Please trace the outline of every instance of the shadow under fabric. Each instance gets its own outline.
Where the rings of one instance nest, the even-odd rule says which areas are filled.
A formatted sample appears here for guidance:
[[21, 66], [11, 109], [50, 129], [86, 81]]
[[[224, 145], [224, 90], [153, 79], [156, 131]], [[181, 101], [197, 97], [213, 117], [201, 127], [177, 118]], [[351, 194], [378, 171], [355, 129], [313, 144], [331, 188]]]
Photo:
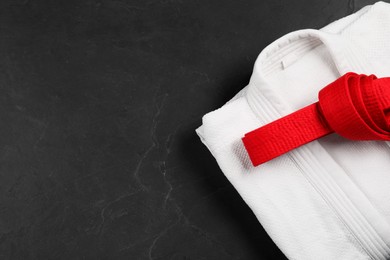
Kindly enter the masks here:
[[269, 235], [289, 259], [390, 259], [390, 143], [385, 141], [351, 141], [335, 134], [331, 134], [302, 146], [256, 167], [252, 165], [241, 139], [247, 133], [317, 101], [318, 91], [347, 72], [385, 77], [390, 75], [390, 4], [379, 2], [371, 6], [367, 6], [355, 13], [332, 23], [319, 30], [306, 29], [293, 32], [282, 37], [265, 48], [256, 61], [249, 84], [232, 99], [220, 108], [203, 116], [203, 124], [196, 130], [201, 139], [215, 158], [222, 171], [252, 210]]

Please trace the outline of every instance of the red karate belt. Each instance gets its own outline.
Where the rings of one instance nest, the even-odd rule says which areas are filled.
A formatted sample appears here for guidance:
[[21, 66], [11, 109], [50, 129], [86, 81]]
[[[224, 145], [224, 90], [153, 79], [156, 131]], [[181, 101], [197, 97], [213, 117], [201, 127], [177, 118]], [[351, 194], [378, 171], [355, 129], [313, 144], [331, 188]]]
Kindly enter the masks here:
[[360, 75], [349, 72], [328, 85], [319, 92], [318, 99], [319, 101], [294, 112], [248, 133], [242, 138], [245, 147], [254, 166], [259, 165], [307, 143], [334, 132], [346, 138], [353, 140], [382, 140], [386, 141], [390, 140], [390, 77], [382, 78], [378, 78], [374, 75]]

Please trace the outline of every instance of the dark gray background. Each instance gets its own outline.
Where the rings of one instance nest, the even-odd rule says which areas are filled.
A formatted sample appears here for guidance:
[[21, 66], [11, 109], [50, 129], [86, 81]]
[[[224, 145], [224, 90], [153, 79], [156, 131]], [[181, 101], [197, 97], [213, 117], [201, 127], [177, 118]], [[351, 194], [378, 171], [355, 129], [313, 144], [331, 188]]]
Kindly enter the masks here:
[[210, 153], [201, 143], [194, 131], [201, 123], [202, 115], [222, 105], [248, 83], [255, 58], [265, 46], [284, 34], [297, 29], [322, 27], [330, 22], [349, 14], [374, 1], [306, 0], [295, 1], [171, 0], [63, 0], [1, 0], [0, 8], [0, 259], [284, 259], [283, 255], [264, 231], [251, 211], [223, 175]]

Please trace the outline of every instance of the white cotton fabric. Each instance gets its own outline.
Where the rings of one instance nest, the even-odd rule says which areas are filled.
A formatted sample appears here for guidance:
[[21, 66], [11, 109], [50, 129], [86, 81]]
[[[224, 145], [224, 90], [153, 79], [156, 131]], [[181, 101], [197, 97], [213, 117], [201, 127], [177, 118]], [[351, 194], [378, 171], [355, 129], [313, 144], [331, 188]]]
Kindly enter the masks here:
[[221, 108], [207, 114], [203, 118], [203, 124], [197, 130], [198, 135], [214, 156], [223, 172], [252, 210], [269, 235], [289, 259], [390, 259], [390, 142], [372, 141], [349, 141], [335, 134], [314, 141], [257, 167], [252, 166], [241, 140], [244, 134], [274, 120], [316, 101], [319, 90], [345, 73], [350, 71], [367, 74], [374, 74], [379, 77], [390, 76], [390, 4], [379, 2], [371, 6], [367, 6], [353, 14], [330, 24], [320, 30], [309, 29], [292, 32], [275, 41], [263, 50], [256, 61], [249, 84], [232, 99]]

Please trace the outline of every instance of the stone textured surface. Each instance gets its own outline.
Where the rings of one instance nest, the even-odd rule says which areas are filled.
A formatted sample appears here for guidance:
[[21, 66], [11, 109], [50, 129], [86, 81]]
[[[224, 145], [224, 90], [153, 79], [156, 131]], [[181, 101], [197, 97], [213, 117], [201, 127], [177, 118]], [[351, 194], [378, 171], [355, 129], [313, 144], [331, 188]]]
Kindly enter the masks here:
[[290, 31], [305, 28], [319, 28], [374, 1], [340, 1], [302, 0], [298, 1], [252, 0], [243, 1], [197, 0], [193, 1], [173, 0], [158, 1], [130, 0], [73, 0], [61, 1], [39, 0], [1, 0], [0, 8], [0, 259], [285, 259], [237, 193], [225, 178], [211, 155], [193, 132], [200, 124], [202, 115], [221, 106], [248, 82], [256, 56], [270, 42]]

